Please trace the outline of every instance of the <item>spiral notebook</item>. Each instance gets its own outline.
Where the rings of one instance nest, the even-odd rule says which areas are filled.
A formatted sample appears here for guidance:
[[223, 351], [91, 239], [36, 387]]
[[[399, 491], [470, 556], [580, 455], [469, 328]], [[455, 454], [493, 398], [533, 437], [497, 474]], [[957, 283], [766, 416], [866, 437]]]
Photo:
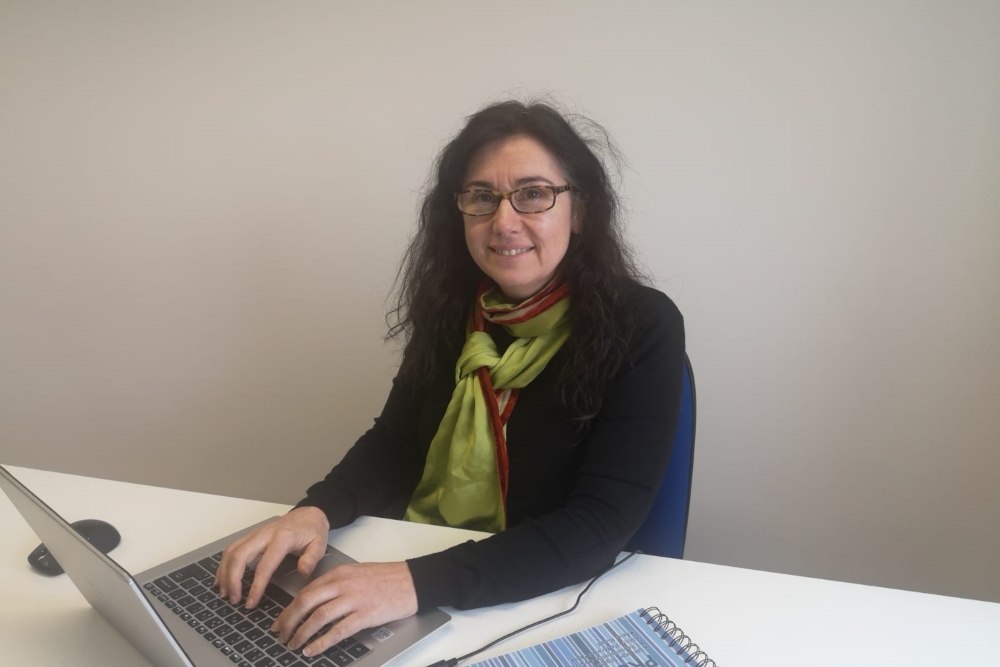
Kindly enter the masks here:
[[474, 663], [468, 667], [716, 667], [716, 663], [673, 622], [656, 607], [639, 610], [581, 631], [513, 652]]

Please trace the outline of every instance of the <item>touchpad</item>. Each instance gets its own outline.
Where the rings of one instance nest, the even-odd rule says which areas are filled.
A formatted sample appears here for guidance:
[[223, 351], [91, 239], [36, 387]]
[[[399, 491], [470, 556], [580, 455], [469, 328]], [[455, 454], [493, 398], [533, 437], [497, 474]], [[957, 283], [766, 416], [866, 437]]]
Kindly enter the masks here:
[[[279, 586], [294, 596], [310, 581], [340, 565], [353, 562], [336, 554], [327, 553], [318, 563], [312, 574], [308, 578], [301, 575], [297, 570], [298, 556], [287, 556], [276, 571], [272, 581]], [[288, 562], [291, 566], [287, 567]]]

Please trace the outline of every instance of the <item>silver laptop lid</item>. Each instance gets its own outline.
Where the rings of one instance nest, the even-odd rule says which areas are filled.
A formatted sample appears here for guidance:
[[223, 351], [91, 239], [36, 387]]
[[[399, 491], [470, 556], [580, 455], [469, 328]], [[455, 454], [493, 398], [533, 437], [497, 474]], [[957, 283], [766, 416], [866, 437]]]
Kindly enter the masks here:
[[0, 465], [0, 486], [90, 604], [152, 663], [158, 667], [195, 667], [149, 603], [129, 573], [112, 559], [98, 550], [79, 534], [57, 513], [37, 497]]
[[[0, 486], [92, 606], [156, 667], [231, 667], [230, 661], [177, 616], [168, 613], [161, 617], [157, 611], [158, 602], [149, 590], [156, 579], [219, 551], [234, 540], [270, 520], [266, 520], [163, 563], [133, 577], [130, 573], [79, 535], [63, 518], [0, 466]], [[353, 639], [365, 645], [369, 652], [354, 663], [359, 667], [377, 667], [408, 649], [448, 622], [451, 616], [437, 608], [355, 634]], [[296, 559], [287, 558], [271, 580], [274, 584], [293, 596], [309, 581], [339, 564], [356, 561], [329, 545], [326, 554], [309, 578], [302, 578], [295, 569]]]

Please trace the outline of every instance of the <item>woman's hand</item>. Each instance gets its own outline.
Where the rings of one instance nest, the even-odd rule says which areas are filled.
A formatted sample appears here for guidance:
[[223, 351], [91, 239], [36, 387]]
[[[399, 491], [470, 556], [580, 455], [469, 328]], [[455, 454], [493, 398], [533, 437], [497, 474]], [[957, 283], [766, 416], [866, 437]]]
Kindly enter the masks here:
[[259, 602], [271, 577], [287, 554], [300, 554], [297, 567], [299, 573], [306, 577], [310, 575], [326, 552], [329, 529], [329, 522], [323, 511], [315, 507], [299, 507], [280, 518], [260, 527], [226, 547], [214, 583], [219, 587], [220, 595], [234, 605], [240, 602], [242, 594], [242, 577], [248, 563], [262, 555], [257, 565], [253, 582], [247, 597], [246, 607], [253, 608]]
[[317, 655], [337, 643], [361, 630], [413, 615], [417, 610], [417, 599], [410, 570], [405, 562], [365, 563], [341, 565], [315, 579], [301, 590], [290, 605], [278, 616], [271, 630], [278, 632], [280, 641], [287, 644], [290, 649], [298, 649], [326, 626], [333, 624], [331, 628], [306, 646], [303, 652], [307, 657]]

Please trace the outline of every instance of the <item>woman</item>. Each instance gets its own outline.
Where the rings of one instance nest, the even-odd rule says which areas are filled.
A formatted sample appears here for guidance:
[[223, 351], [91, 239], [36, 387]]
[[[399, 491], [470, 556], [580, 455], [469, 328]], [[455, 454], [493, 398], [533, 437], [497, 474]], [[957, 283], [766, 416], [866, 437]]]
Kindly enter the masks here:
[[[526, 599], [584, 580], [610, 564], [641, 524], [655, 496], [667, 462], [680, 399], [684, 346], [682, 317], [666, 295], [641, 285], [621, 235], [618, 201], [601, 160], [569, 122], [547, 105], [504, 102], [479, 111], [439, 156], [434, 183], [424, 201], [417, 232], [400, 271], [397, 321], [389, 335], [407, 335], [404, 358], [381, 416], [323, 481], [311, 487], [296, 509], [227, 547], [216, 580], [224, 597], [238, 603], [245, 564], [262, 555], [245, 605], [254, 607], [280, 561], [289, 553], [300, 554], [298, 569], [307, 576], [324, 553], [328, 531], [366, 514], [491, 531], [492, 537], [400, 563], [366, 563], [335, 568], [306, 586], [274, 623], [282, 641], [313, 656], [357, 631], [440, 605], [472, 608]], [[607, 143], [607, 136], [597, 127], [591, 144]]]

